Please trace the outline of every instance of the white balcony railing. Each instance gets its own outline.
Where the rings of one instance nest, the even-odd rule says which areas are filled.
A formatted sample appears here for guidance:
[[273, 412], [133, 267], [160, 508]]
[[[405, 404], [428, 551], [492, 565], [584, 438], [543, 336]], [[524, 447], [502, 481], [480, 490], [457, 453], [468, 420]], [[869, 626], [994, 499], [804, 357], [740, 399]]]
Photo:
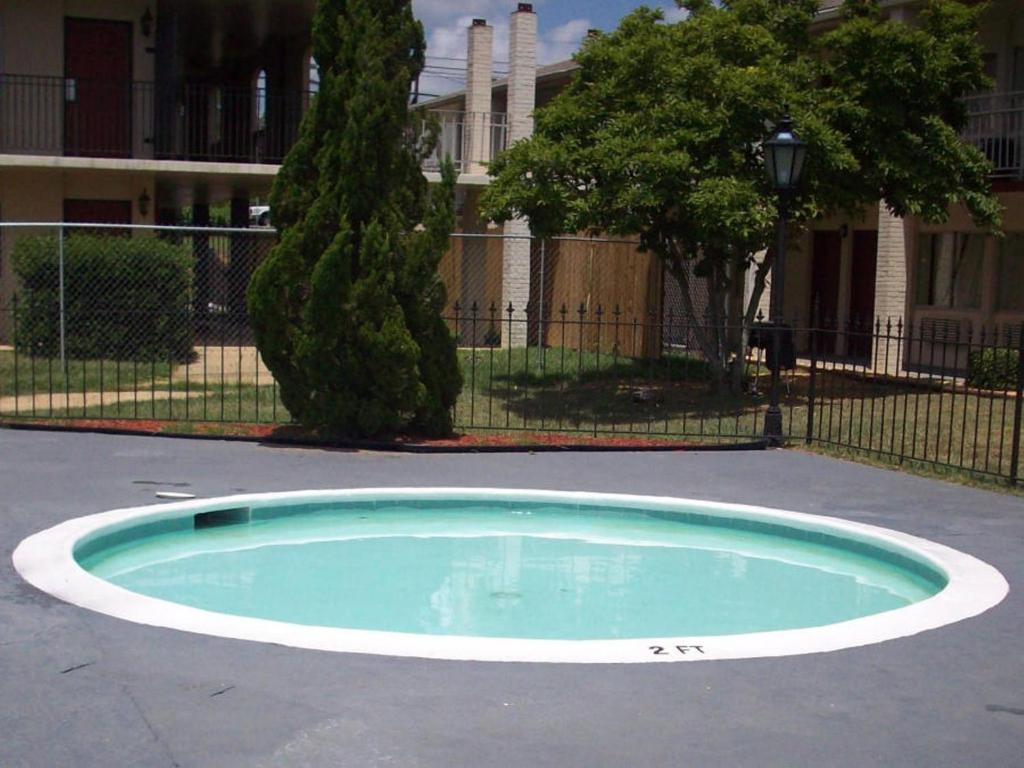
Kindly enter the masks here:
[[507, 116], [501, 113], [474, 113], [447, 111], [433, 111], [432, 115], [440, 121], [441, 131], [438, 144], [433, 153], [424, 163], [424, 171], [438, 171], [444, 157], [450, 157], [459, 173], [483, 172], [483, 167], [506, 148], [508, 131]]
[[968, 124], [964, 134], [964, 139], [980, 149], [993, 165], [992, 178], [1024, 180], [1024, 91], [978, 94], [966, 98], [969, 114]]

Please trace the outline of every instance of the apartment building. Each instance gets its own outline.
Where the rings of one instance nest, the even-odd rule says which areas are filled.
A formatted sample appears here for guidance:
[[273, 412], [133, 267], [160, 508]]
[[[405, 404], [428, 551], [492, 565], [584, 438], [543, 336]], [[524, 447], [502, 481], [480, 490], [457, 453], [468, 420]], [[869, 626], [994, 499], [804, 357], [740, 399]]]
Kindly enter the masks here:
[[[816, 310], [820, 321], [840, 327], [880, 319], [884, 331], [886, 323], [909, 322], [927, 338], [935, 338], [937, 345], [920, 344], [904, 351], [906, 362], [922, 366], [954, 364], [952, 360], [939, 361], [947, 342], [998, 338], [1003, 343], [1018, 343], [1024, 316], [1024, 3], [1020, 0], [993, 0], [981, 20], [978, 35], [985, 52], [985, 65], [995, 85], [990, 91], [968, 96], [969, 122], [962, 138], [980, 149], [992, 164], [991, 184], [1004, 208], [1004, 238], [992, 237], [976, 228], [962, 205], [952, 207], [947, 223], [929, 224], [915, 217], [895, 218], [881, 205], [854, 218], [830, 217], [817, 222], [788, 255], [786, 282], [786, 313], [791, 316], [809, 319]], [[834, 347], [820, 350], [823, 354], [864, 359], [877, 357], [862, 339], [838, 336]], [[920, 3], [910, 0], [891, 0], [882, 4], [893, 21], [914, 24]], [[818, 19], [822, 29], [838, 23], [838, 1], [826, 0]]]
[[[0, 220], [174, 223], [187, 205], [196, 224], [208, 223], [211, 205], [230, 204], [230, 223], [245, 227], [252, 199], [265, 197], [317, 85], [309, 51], [314, 0], [264, 0], [239, 4], [208, 0], [63, 0], [51, 3], [6, 0], [0, 8]], [[993, 164], [992, 183], [1006, 209], [1006, 237], [1000, 240], [976, 231], [963, 209], [956, 207], [945, 225], [893, 218], [882, 205], [853, 219], [824, 218], [791, 248], [787, 272], [786, 313], [809, 321], [816, 306], [820, 321], [840, 325], [873, 317], [903, 319], [942, 339], [989, 332], [1017, 335], [1024, 318], [1024, 0], [993, 0], [978, 29], [995, 88], [970, 98], [971, 120], [963, 137], [984, 151]], [[509, 144], [533, 134], [533, 110], [551, 100], [574, 76], [574, 61], [537, 67], [537, 17], [530, 3], [511, 8], [508, 77], [493, 77], [493, 28], [480, 18], [468, 30], [467, 89], [422, 104], [442, 121], [441, 145], [424, 170], [436, 181], [438, 159], [450, 155], [458, 167], [459, 230], [470, 234], [503, 233], [516, 237], [459, 246], [476, 252], [472, 260], [452, 253], [442, 266], [451, 297], [525, 309], [538, 299], [538, 254], [526, 221], [507, 222], [500, 231], [477, 216], [478, 192], [489, 183], [486, 164]], [[652, 261], [630, 261], [642, 284], [629, 288], [643, 316], [661, 302], [661, 275]], [[883, 5], [894, 20], [914, 24], [917, 0], [889, 0]], [[872, 350], [842, 336], [824, 354], [865, 358]], [[0, 244], [0, 301], [12, 290], [8, 241]], [[824, 0], [817, 24], [824, 30], [838, 21], [837, 0]], [[505, 342], [523, 344], [524, 335]], [[608, 281], [617, 291], [623, 280]]]
[[[980, 23], [979, 38], [985, 50], [986, 67], [995, 84], [993, 90], [968, 97], [970, 119], [963, 138], [981, 149], [992, 163], [992, 185], [1005, 209], [1006, 238], [995, 238], [978, 231], [961, 205], [951, 209], [948, 223], [929, 224], [915, 218], [895, 219], [882, 204], [854, 218], [827, 217], [815, 223], [801, 239], [790, 244], [786, 280], [786, 315], [803, 323], [816, 319], [832, 327], [860, 326], [877, 318], [908, 323], [939, 342], [980, 338], [981, 333], [1017, 340], [1024, 317], [1024, 2], [1020, 0], [993, 0]], [[467, 114], [480, 125], [504, 122], [514, 88], [514, 70], [507, 80], [495, 80], [490, 86], [476, 73], [489, 70], [489, 28], [480, 20], [468, 31], [469, 88], [432, 101], [426, 106], [452, 114]], [[534, 82], [537, 106], [542, 106], [570, 81], [577, 66], [572, 61], [537, 68]], [[837, 334], [833, 346], [818, 351], [825, 355], [863, 360], [874, 357], [868, 338]], [[914, 24], [919, 0], [889, 0], [882, 5], [892, 21]], [[838, 0], [824, 0], [816, 24], [823, 31], [839, 23]], [[906, 350], [911, 362], [927, 365], [933, 346], [920, 344], [917, 350]], [[464, 227], [473, 227], [473, 191], [466, 193]], [[490, 158], [487, 142], [472, 145], [481, 164]], [[770, 287], [762, 299], [765, 315], [770, 297]], [[518, 294], [506, 286], [502, 296], [513, 297]]]
[[[5, 0], [0, 6], [0, 221], [145, 224], [178, 222], [187, 206], [196, 225], [209, 223], [211, 205], [230, 205], [230, 224], [246, 226], [251, 199], [267, 195], [281, 160], [294, 140], [310, 91], [311, 26], [315, 0], [263, 0], [243, 3], [208, 0]], [[14, 236], [7, 236], [0, 247], [0, 303], [5, 303], [14, 289], [10, 253]]]

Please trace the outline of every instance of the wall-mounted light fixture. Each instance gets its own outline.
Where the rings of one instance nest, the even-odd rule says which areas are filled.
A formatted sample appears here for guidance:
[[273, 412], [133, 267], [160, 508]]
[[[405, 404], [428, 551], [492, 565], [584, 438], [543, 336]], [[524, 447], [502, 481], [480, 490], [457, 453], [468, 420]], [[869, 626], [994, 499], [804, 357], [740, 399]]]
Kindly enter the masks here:
[[140, 29], [142, 34], [145, 38], [149, 38], [151, 36], [153, 29], [153, 25], [154, 19], [150, 8], [147, 6], [140, 20]]
[[152, 201], [147, 189], [144, 188], [137, 201], [139, 213], [144, 217], [148, 215], [150, 209], [150, 205]]

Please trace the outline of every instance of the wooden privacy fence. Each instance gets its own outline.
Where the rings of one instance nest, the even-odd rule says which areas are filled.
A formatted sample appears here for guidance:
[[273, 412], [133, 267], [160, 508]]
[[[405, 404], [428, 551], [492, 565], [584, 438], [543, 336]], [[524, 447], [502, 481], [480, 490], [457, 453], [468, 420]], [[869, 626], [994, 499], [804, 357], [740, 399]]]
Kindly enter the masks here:
[[[642, 252], [635, 241], [577, 237], [530, 240], [530, 298], [527, 307], [513, 306], [515, 312], [525, 311], [530, 319], [527, 337], [529, 344], [585, 350], [617, 349], [619, 354], [634, 357], [657, 356], [662, 346], [664, 276], [657, 256]], [[505, 243], [512, 239], [499, 234], [455, 233], [438, 269], [449, 295], [445, 315], [454, 317], [457, 311], [466, 318], [475, 312], [477, 321], [459, 329], [459, 344], [472, 347], [500, 339], [504, 327], [508, 325], [508, 299], [503, 289]], [[587, 323], [578, 322], [585, 315]]]

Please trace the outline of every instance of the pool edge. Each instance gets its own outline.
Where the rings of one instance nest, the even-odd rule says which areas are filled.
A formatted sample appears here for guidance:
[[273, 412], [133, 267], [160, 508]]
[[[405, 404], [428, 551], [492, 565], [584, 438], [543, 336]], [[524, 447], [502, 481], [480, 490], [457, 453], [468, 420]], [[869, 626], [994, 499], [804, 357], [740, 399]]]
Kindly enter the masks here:
[[[777, 657], [852, 648], [909, 636], [974, 617], [1000, 603], [1010, 590], [1000, 571], [979, 559], [936, 542], [884, 528], [837, 518], [763, 507], [672, 497], [568, 491], [481, 488], [425, 488], [375, 488], [248, 494], [113, 510], [68, 520], [24, 539], [11, 556], [16, 570], [28, 583], [71, 604], [135, 623], [233, 639], [267, 642], [305, 649], [433, 659], [565, 663], [633, 663]], [[654, 638], [622, 640], [536, 640], [417, 635], [390, 632], [313, 627], [210, 612], [129, 592], [88, 573], [74, 561], [74, 546], [86, 536], [109, 526], [136, 520], [172, 517], [218, 506], [250, 506], [273, 502], [337, 498], [356, 499], [375, 496], [428, 498], [441, 496], [469, 498], [506, 497], [511, 494], [532, 500], [566, 501], [602, 505], [629, 503], [665, 509], [690, 505], [763, 520], [784, 521], [797, 528], [835, 532], [892, 546], [896, 551], [913, 553], [948, 576], [948, 586], [933, 597], [900, 609], [820, 627], [725, 636]]]

